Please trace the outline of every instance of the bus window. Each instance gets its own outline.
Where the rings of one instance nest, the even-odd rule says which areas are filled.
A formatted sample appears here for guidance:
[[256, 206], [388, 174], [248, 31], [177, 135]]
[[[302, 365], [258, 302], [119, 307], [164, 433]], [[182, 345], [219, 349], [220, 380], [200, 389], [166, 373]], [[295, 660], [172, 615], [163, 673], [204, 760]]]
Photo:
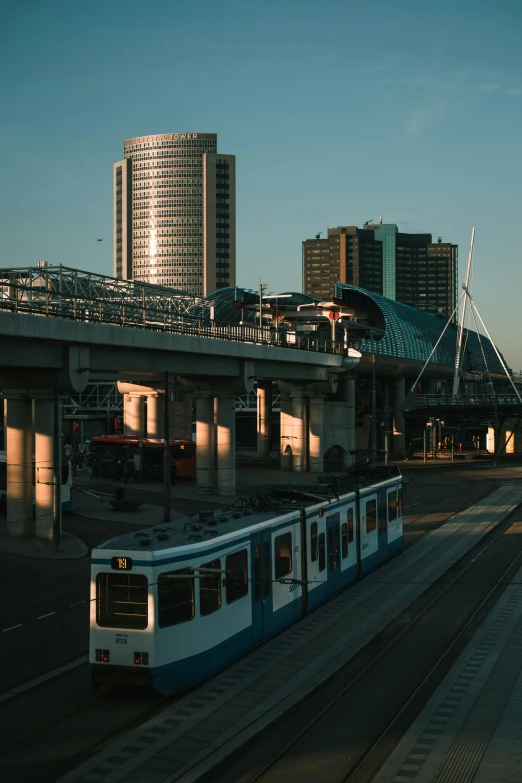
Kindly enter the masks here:
[[171, 445], [170, 451], [171, 453], [171, 458], [176, 459], [193, 458], [195, 455], [195, 443], [182, 443], [178, 444]]

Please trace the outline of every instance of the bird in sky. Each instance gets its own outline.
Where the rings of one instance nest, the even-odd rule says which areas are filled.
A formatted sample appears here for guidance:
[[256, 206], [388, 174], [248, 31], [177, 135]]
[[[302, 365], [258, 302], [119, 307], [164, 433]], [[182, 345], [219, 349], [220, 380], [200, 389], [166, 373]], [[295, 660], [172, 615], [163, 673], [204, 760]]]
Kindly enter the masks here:
[[95, 237], [95, 240], [99, 242], [104, 241], [104, 239], [102, 238]]

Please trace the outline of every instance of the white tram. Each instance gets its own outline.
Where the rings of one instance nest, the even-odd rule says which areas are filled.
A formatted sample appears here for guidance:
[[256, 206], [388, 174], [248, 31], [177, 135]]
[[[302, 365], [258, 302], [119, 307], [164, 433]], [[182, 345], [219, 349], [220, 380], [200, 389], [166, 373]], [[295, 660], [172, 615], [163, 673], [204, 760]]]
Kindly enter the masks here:
[[270, 637], [284, 630], [402, 550], [403, 530], [402, 478], [397, 468], [382, 468], [335, 478], [326, 477], [316, 484], [274, 485], [267, 494], [214, 513], [123, 535], [108, 541], [92, 551], [90, 633], [90, 660], [93, 686], [106, 682], [146, 684], [165, 696], [188, 689], [212, 677]]

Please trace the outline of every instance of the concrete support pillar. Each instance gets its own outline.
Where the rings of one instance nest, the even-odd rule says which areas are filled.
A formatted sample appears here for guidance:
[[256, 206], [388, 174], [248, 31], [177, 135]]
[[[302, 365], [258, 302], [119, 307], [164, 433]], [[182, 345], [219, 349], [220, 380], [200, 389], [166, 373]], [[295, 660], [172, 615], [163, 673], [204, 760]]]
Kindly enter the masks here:
[[267, 458], [269, 455], [269, 425], [271, 413], [270, 406], [270, 394], [266, 387], [258, 385], [257, 390], [257, 456], [260, 458]]
[[198, 493], [203, 494], [209, 494], [213, 491], [214, 477], [214, 398], [210, 393], [206, 395], [201, 394], [196, 397], [196, 451], [197, 473], [197, 485]]
[[306, 398], [302, 392], [291, 392], [292, 406], [292, 452], [293, 456], [292, 463], [292, 470], [295, 472], [302, 472], [306, 471], [307, 465], [306, 433], [307, 427], [306, 404]]
[[34, 399], [34, 420], [35, 446], [34, 450], [35, 462], [35, 500], [36, 538], [53, 541], [54, 501], [55, 486], [54, 463], [54, 401], [50, 399]]
[[324, 395], [317, 395], [309, 398], [309, 468], [311, 472], [316, 473], [323, 472], [324, 468]]
[[280, 464], [281, 470], [291, 470], [292, 464], [292, 453], [293, 449], [292, 432], [292, 402], [289, 395], [281, 393], [280, 398]]
[[139, 437], [144, 437], [145, 424], [144, 415], [144, 395], [128, 393], [124, 394], [124, 435], [133, 435]]
[[164, 394], [148, 394], [146, 397], [146, 438], [160, 439], [164, 438]]
[[182, 393], [180, 401], [171, 403], [169, 410], [169, 418], [171, 437], [186, 440], [191, 440], [193, 436], [192, 427], [193, 427], [192, 418], [192, 413], [193, 399], [191, 393]]
[[6, 409], [7, 501], [7, 527], [9, 536], [18, 537], [32, 537], [34, 533], [32, 503], [33, 479], [33, 444], [32, 403], [31, 399], [8, 399]]
[[346, 468], [353, 466], [353, 454], [351, 454], [355, 449], [355, 377], [349, 377], [342, 380], [342, 390], [345, 407], [345, 420], [346, 424], [345, 441], [343, 457], [343, 467]]
[[219, 495], [234, 495], [236, 491], [236, 455], [235, 432], [235, 399], [233, 395], [217, 397], [217, 486]]
[[406, 395], [405, 388], [405, 378], [398, 378], [394, 384], [393, 417], [393, 455], [394, 459], [403, 459], [405, 455], [405, 420], [404, 413], [401, 406]]

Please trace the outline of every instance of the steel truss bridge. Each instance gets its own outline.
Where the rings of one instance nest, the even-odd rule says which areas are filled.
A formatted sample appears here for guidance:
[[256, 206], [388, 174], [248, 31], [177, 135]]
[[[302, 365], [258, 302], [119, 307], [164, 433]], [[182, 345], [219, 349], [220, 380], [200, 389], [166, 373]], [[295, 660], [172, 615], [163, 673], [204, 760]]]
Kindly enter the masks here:
[[[106, 381], [90, 383], [83, 392], [73, 392], [68, 401], [63, 404], [64, 418], [71, 419], [87, 416], [121, 416], [123, 412], [123, 396], [118, 392], [117, 383]], [[256, 391], [236, 396], [236, 412], [257, 412], [257, 398]], [[280, 394], [274, 393], [272, 397], [272, 411], [280, 411]]]
[[406, 396], [403, 406], [405, 413], [431, 415], [436, 410], [438, 414], [451, 413], [466, 413], [480, 415], [486, 412], [499, 411], [506, 415], [515, 414], [522, 414], [522, 404], [516, 394], [506, 392], [497, 394], [467, 394], [455, 396], [451, 395], [410, 393]]
[[131, 327], [238, 342], [269, 345], [342, 355], [348, 355], [348, 347], [341, 343], [316, 335], [312, 337], [286, 333], [285, 329], [249, 324], [203, 325], [200, 317], [193, 310], [197, 300], [188, 294], [169, 288], [138, 281], [122, 280], [59, 265], [0, 269], [0, 310], [95, 323]]
[[145, 327], [155, 324], [163, 324], [171, 319], [185, 316], [196, 300], [187, 294], [169, 288], [138, 281], [123, 280], [70, 268], [61, 265], [0, 269], [0, 308], [14, 311], [86, 321]]

